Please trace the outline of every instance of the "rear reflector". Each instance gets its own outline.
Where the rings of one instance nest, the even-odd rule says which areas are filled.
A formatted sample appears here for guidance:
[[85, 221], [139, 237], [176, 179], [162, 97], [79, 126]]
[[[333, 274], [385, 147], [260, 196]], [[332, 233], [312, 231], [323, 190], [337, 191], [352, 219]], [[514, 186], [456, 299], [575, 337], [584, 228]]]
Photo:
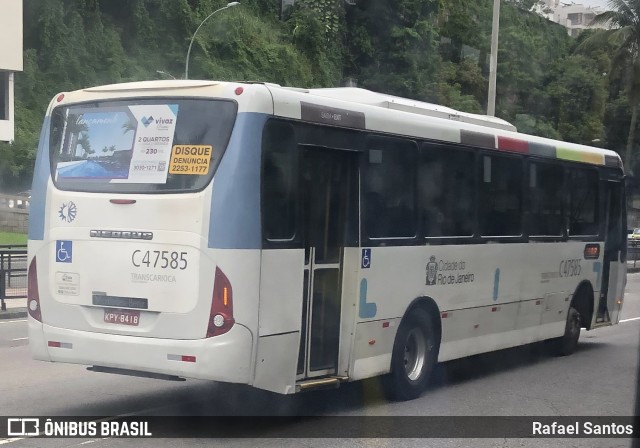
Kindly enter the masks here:
[[41, 310], [40, 306], [37, 273], [36, 257], [34, 257], [29, 266], [27, 284], [27, 306], [29, 315], [37, 321], [42, 322]]
[[173, 361], [190, 362], [195, 363], [196, 361], [196, 356], [188, 355], [184, 355], [168, 354], [166, 359]]
[[50, 347], [57, 348], [72, 349], [73, 345], [72, 343], [68, 343], [56, 341], [48, 341], [48, 346]]
[[207, 338], [220, 335], [227, 332], [231, 329], [235, 322], [233, 315], [233, 294], [231, 285], [225, 274], [216, 266], [214, 289], [212, 296], [212, 302], [207, 331]]

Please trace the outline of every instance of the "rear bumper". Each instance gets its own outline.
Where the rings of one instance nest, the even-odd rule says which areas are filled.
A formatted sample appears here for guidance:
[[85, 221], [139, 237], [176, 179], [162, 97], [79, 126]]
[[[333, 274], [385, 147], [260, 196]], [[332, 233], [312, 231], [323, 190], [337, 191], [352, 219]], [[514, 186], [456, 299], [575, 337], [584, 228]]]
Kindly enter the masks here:
[[[109, 367], [233, 383], [250, 384], [252, 337], [250, 331], [243, 326], [236, 323], [228, 333], [208, 339], [188, 340], [163, 339], [106, 334], [56, 328], [36, 321], [29, 316], [29, 343], [33, 358], [39, 360]], [[195, 357], [195, 362], [187, 362], [179, 360], [181, 356]], [[48, 347], [48, 341], [60, 342], [62, 347]]]

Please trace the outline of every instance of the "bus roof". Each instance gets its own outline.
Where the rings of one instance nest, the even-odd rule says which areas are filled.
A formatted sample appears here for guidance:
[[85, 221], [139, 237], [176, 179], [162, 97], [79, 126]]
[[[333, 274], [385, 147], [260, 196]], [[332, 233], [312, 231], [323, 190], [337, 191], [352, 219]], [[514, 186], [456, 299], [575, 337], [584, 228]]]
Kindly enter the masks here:
[[406, 112], [485, 126], [503, 130], [516, 131], [516, 127], [506, 121], [496, 117], [462, 112], [443, 106], [438, 105], [375, 92], [361, 88], [349, 87], [341, 88], [327, 88], [309, 89], [307, 92], [314, 95], [362, 104], [366, 104]]
[[[266, 84], [273, 96], [275, 114], [295, 118], [302, 118], [301, 110], [305, 103], [311, 103], [320, 108], [324, 107], [330, 116], [332, 107], [336, 108], [338, 114], [362, 113], [366, 119], [362, 120], [368, 130], [407, 135], [503, 151], [618, 168], [622, 168], [622, 162], [619, 155], [614, 151], [519, 133], [513, 125], [499, 118], [462, 112], [446, 107], [404, 98], [373, 92], [365, 89], [348, 87], [334, 88], [305, 89], [285, 87], [272, 84]], [[292, 111], [292, 104], [300, 104], [296, 111]], [[315, 121], [326, 123], [332, 120], [325, 120], [321, 118]], [[431, 120], [425, 120], [425, 116], [430, 116]], [[307, 119], [314, 116], [308, 113]]]
[[[71, 102], [79, 100], [87, 95], [94, 99], [117, 96], [129, 97], [139, 91], [143, 96], [156, 95], [171, 95], [171, 89], [176, 93], [205, 95], [210, 88], [212, 94], [219, 94], [221, 88], [239, 102], [244, 98], [232, 93], [237, 86], [244, 86], [245, 92], [262, 90], [273, 102], [273, 114], [279, 116], [314, 121], [321, 123], [449, 142], [496, 150], [622, 168], [622, 163], [618, 153], [609, 150], [518, 133], [516, 127], [500, 118], [462, 112], [443, 106], [375, 92], [360, 88], [350, 87], [305, 89], [258, 82], [233, 82], [209, 80], [155, 80], [96, 86], [69, 93]], [[323, 118], [325, 114], [346, 116], [350, 114], [360, 119], [339, 121]], [[252, 110], [251, 105], [245, 105], [242, 110]], [[255, 99], [256, 95], [243, 95]], [[259, 110], [265, 110], [263, 103]]]

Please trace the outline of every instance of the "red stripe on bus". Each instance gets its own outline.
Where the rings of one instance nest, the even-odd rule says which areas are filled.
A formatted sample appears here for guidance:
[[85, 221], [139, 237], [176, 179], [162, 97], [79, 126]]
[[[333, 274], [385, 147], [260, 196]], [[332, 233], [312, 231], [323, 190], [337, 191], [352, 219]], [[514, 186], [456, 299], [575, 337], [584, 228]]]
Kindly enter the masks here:
[[501, 150], [516, 152], [521, 153], [529, 153], [529, 143], [523, 140], [519, 140], [507, 137], [498, 136], [498, 149]]

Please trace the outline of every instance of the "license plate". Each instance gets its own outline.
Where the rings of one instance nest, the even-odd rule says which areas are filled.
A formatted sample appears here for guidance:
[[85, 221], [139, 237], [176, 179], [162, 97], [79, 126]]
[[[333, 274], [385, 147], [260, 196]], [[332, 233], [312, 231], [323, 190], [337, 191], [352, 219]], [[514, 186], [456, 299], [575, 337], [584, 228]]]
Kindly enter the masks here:
[[138, 326], [140, 317], [140, 312], [133, 310], [115, 310], [105, 310], [104, 317], [104, 322], [107, 323], [135, 326]]

